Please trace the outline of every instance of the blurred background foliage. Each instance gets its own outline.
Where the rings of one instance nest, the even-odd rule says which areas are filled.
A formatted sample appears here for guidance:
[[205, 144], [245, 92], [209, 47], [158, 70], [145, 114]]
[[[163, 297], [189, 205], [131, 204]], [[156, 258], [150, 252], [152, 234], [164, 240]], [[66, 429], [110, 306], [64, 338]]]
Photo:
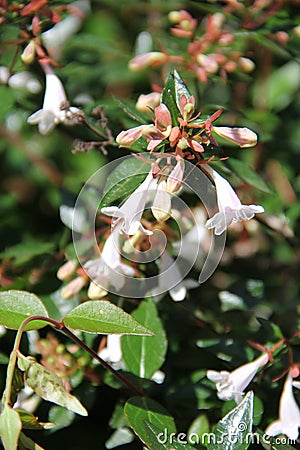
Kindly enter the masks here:
[[[218, 123], [250, 127], [259, 134], [259, 143], [253, 150], [219, 147], [220, 155], [232, 156], [254, 168], [264, 182], [263, 189], [257, 189], [244, 182], [229, 161], [224, 162], [229, 176], [238, 192], [264, 206], [266, 214], [230, 231], [223, 259], [215, 274], [203, 285], [191, 291], [184, 303], [174, 304], [167, 294], [157, 306], [168, 340], [168, 353], [161, 370], [167, 375], [162, 386], [149, 380], [146, 393], [165, 406], [175, 419], [178, 430], [186, 432], [194, 421], [194, 429], [203, 430], [220, 419], [228, 405], [218, 400], [210, 382], [205, 379], [205, 369], [230, 370], [255, 357], [256, 351], [247, 344], [248, 340], [272, 345], [284, 335], [288, 340], [299, 328], [299, 282], [300, 254], [299, 250], [300, 134], [299, 120], [300, 114], [300, 14], [298, 1], [239, 2], [244, 8], [234, 8], [235, 2], [195, 1], [96, 1], [91, 1], [91, 13], [87, 14], [78, 33], [64, 43], [56, 72], [62, 81], [72, 105], [80, 105], [88, 116], [98, 104], [103, 108], [113, 135], [137, 124], [123, 112], [115, 98], [119, 98], [133, 107], [139, 95], [149, 93], [154, 85], [162, 86], [169, 71], [175, 66], [197, 99], [197, 110], [210, 113], [216, 105], [226, 109]], [[0, 89], [0, 152], [1, 156], [0, 239], [1, 262], [0, 275], [2, 289], [24, 289], [40, 294], [53, 317], [79, 304], [80, 296], [65, 301], [59, 296], [61, 284], [55, 274], [65, 260], [64, 250], [71, 241], [71, 232], [60, 222], [59, 209], [60, 204], [73, 205], [81, 188], [92, 173], [108, 161], [129, 153], [124, 149], [109, 145], [107, 157], [97, 150], [72, 153], [75, 140], [93, 140], [94, 136], [86, 126], [58, 127], [48, 136], [41, 136], [36, 128], [27, 124], [27, 117], [42, 105], [43, 91], [35, 93], [1, 84]], [[88, 448], [102, 449], [114, 430], [127, 424], [121, 408], [129, 394], [101, 368], [93, 366], [82, 350], [76, 350], [76, 367], [71, 383], [89, 411], [88, 418], [80, 419], [58, 407], [41, 403], [36, 412], [42, 421], [53, 420], [59, 425], [53, 430], [39, 432], [33, 436], [44, 448], [82, 450]], [[200, 82], [193, 71], [173, 64], [132, 72], [127, 64], [141, 49], [141, 33], [147, 32], [153, 37], [145, 51], [165, 49], [172, 55], [185, 55], [189, 40], [170, 35], [169, 11], [182, 9], [189, 11], [198, 21], [198, 35], [204, 32], [208, 14], [223, 13], [226, 19], [226, 28], [236, 37], [229, 51], [239, 51], [256, 63], [253, 72], [234, 71], [223, 78], [216, 74], [209, 77], [207, 83]], [[288, 365], [287, 355], [280, 355], [255, 386], [255, 391], [263, 403], [262, 428], [276, 418], [282, 380], [271, 383]], [[2, 66], [12, 66], [13, 73], [25, 70], [14, 45], [10, 43], [19, 37], [18, 24], [11, 19], [0, 25], [0, 61]], [[11, 348], [14, 332], [7, 331], [1, 338], [1, 390], [5, 379], [5, 364]], [[44, 75], [36, 63], [26, 68], [44, 87]], [[300, 362], [299, 341], [293, 340], [293, 361]], [[119, 448], [139, 449], [143, 446], [137, 440]], [[23, 344], [25, 353], [32, 352], [29, 337]], [[68, 341], [58, 333], [55, 338], [64, 346]], [[96, 349], [101, 339], [87, 337]], [[127, 309], [133, 310], [138, 304], [127, 303]], [[45, 339], [48, 330], [39, 333]], [[88, 100], [81, 105], [80, 97]]]

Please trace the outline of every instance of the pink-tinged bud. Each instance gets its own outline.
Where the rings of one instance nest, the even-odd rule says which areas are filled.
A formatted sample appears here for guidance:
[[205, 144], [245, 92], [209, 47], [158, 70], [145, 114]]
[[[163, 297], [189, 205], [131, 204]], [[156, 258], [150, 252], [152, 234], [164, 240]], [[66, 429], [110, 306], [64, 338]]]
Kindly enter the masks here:
[[214, 74], [217, 72], [219, 67], [218, 64], [213, 55], [198, 54], [196, 59], [197, 59], [198, 64], [204, 68], [207, 73]]
[[287, 32], [282, 31], [278, 31], [276, 34], [276, 37], [279, 43], [283, 45], [285, 45], [287, 44], [289, 40], [289, 36]]
[[219, 127], [212, 127], [212, 131], [214, 132], [223, 138], [232, 142], [238, 145], [242, 148], [254, 147], [257, 143], [257, 134], [251, 130], [247, 128], [243, 128]]
[[170, 30], [173, 36], [174, 35], [176, 37], [186, 38], [187, 39], [191, 39], [193, 35], [193, 32], [191, 31], [187, 31], [180, 28], [171, 28]]
[[104, 297], [107, 295], [107, 291], [96, 284], [92, 282], [91, 282], [89, 286], [87, 294], [90, 299], [92, 300], [96, 300]]
[[231, 34], [229, 33], [225, 33], [220, 37], [219, 42], [222, 45], [228, 45], [232, 43], [234, 39], [234, 36]]
[[22, 60], [24, 64], [30, 64], [34, 62], [36, 51], [36, 45], [34, 41], [32, 39], [28, 44], [23, 51], [21, 55], [21, 60]]
[[142, 136], [142, 133], [144, 125], [140, 125], [142, 126], [137, 127], [127, 130], [125, 130], [118, 134], [117, 138], [116, 136], [116, 141], [120, 146], [129, 147], [137, 140]]
[[252, 72], [255, 68], [255, 64], [251, 59], [243, 57], [240, 57], [238, 60], [238, 64], [241, 69], [245, 72], [248, 73]]
[[68, 261], [60, 267], [57, 273], [57, 278], [62, 281], [69, 279], [76, 269], [78, 265], [77, 261], [75, 260], [70, 260], [72, 261]]
[[182, 185], [183, 176], [184, 172], [184, 159], [179, 159], [181, 160], [177, 161], [176, 165], [169, 175], [166, 181], [166, 191], [172, 194], [178, 192]]
[[171, 214], [171, 197], [170, 193], [166, 190], [166, 181], [161, 181], [157, 186], [156, 192], [151, 210], [153, 215], [157, 221], [162, 222], [168, 220]]
[[236, 62], [234, 61], [229, 61], [222, 67], [227, 71], [225, 72], [231, 73], [235, 71], [237, 66]]
[[221, 13], [216, 13], [212, 15], [212, 24], [215, 28], [220, 29], [223, 25], [225, 21], [225, 16]]
[[164, 53], [160, 52], [149, 52], [149, 53], [138, 55], [132, 59], [129, 63], [129, 69], [133, 71], [139, 71], [151, 66], [151, 67], [155, 67], [159, 66], [163, 64], [168, 60], [168, 56]]
[[161, 94], [157, 92], [151, 92], [153, 93], [145, 94], [147, 95], [141, 94], [139, 97], [135, 106], [138, 111], [143, 112], [147, 112], [150, 110], [148, 109], [153, 109], [159, 105], [161, 100]]
[[84, 277], [79, 276], [66, 285], [63, 289], [62, 287], [61, 294], [62, 298], [67, 299], [65, 300], [73, 298], [83, 287], [84, 287], [88, 280]]

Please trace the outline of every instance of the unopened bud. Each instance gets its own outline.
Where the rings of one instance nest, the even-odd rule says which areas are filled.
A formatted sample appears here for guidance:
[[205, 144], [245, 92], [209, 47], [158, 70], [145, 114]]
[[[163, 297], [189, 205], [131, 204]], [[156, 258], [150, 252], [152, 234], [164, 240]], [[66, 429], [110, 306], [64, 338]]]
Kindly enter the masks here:
[[223, 138], [232, 142], [238, 145], [242, 148], [254, 147], [257, 143], [257, 134], [251, 130], [247, 128], [243, 128], [219, 127], [212, 127], [212, 131], [214, 132]]
[[87, 294], [90, 299], [93, 300], [99, 299], [102, 298], [107, 295], [107, 291], [99, 286], [93, 282], [91, 282], [89, 286]]
[[36, 51], [36, 46], [35, 41], [31, 40], [27, 45], [23, 51], [21, 55], [21, 58], [24, 64], [30, 64], [34, 62]]
[[298, 38], [300, 38], [300, 25], [299, 25], [295, 27], [294, 27], [293, 31]]
[[164, 53], [160, 52], [151, 52], [139, 55], [138, 55], [132, 59], [129, 63], [129, 69], [133, 71], [139, 71], [151, 66], [156, 67], [163, 64], [168, 60], [168, 56]]
[[148, 109], [153, 109], [160, 104], [161, 98], [161, 94], [157, 92], [151, 92], [153, 93], [145, 94], [141, 94], [138, 99], [136, 105], [135, 105], [137, 110], [141, 112], [147, 112], [150, 110]]
[[181, 160], [177, 161], [176, 165], [169, 175], [166, 182], [166, 191], [172, 194], [178, 192], [182, 185], [183, 176], [184, 172], [184, 159], [179, 159]]
[[118, 134], [116, 138], [116, 143], [120, 145], [125, 147], [129, 146], [128, 147], [132, 144], [142, 136], [142, 132], [144, 125], [140, 125], [142, 126], [137, 127], [127, 130], [125, 130]]
[[219, 67], [217, 62], [214, 57], [215, 56], [210, 55], [200, 54], [198, 55], [197, 56], [197, 60], [198, 64], [204, 68], [207, 73], [213, 74], [217, 72]]
[[244, 72], [249, 73], [253, 71], [255, 67], [255, 64], [251, 59], [243, 57], [240, 57], [238, 60], [238, 64], [239, 66]]
[[59, 268], [57, 272], [57, 278], [62, 281], [69, 279], [76, 269], [78, 265], [76, 260], [70, 260], [72, 261], [68, 261]]
[[162, 181], [162, 182], [158, 184], [157, 189], [151, 210], [153, 215], [159, 222], [162, 222], [167, 221], [171, 214], [171, 196], [169, 192], [167, 192], [166, 187], [166, 181]]
[[170, 13], [169, 11], [168, 17], [169, 21], [174, 24], [175, 24], [179, 23], [180, 19], [180, 12], [178, 11], [171, 11]]
[[79, 276], [66, 285], [63, 289], [62, 287], [61, 294], [62, 298], [63, 298], [67, 300], [72, 298], [84, 287], [87, 282], [87, 278]]
[[10, 75], [9, 69], [5, 66], [0, 66], [0, 83], [2, 84], [6, 84], [8, 82]]

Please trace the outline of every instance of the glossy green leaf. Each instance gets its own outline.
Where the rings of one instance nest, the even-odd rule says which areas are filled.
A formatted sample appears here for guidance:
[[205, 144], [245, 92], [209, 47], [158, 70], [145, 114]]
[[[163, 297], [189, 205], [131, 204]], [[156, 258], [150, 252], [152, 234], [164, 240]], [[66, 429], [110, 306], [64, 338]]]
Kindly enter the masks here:
[[213, 434], [210, 438], [207, 446], [208, 450], [246, 450], [251, 443], [249, 436], [251, 436], [253, 420], [253, 398], [254, 396], [251, 390], [245, 397], [239, 405], [232, 410], [224, 417], [218, 423], [213, 430]]
[[113, 433], [105, 443], [105, 447], [106, 449], [110, 449], [124, 445], [133, 441], [134, 439], [134, 435], [131, 430], [125, 427], [121, 427], [123, 428], [116, 429]]
[[244, 181], [250, 185], [266, 193], [271, 193], [271, 192], [268, 186], [265, 182], [248, 164], [243, 161], [231, 158], [226, 162], [232, 170]]
[[145, 326], [153, 332], [154, 336], [150, 337], [140, 336], [125, 336], [121, 338], [122, 353], [126, 369], [130, 372], [142, 378], [149, 378], [160, 368], [164, 361], [167, 349], [167, 342], [166, 335], [159, 317], [158, 317], [156, 305], [152, 300], [144, 300], [134, 312], [132, 315], [137, 321]]
[[64, 325], [71, 328], [91, 333], [108, 334], [133, 334], [149, 336], [153, 334], [150, 330], [139, 323], [130, 315], [115, 305], [106, 300], [99, 300], [97, 301], [89, 301], [82, 304], [73, 309], [70, 313], [65, 316], [63, 320]]
[[128, 400], [125, 405], [124, 410], [126, 416], [130, 425], [134, 431], [147, 446], [149, 442], [149, 436], [145, 425], [145, 421], [155, 426], [162, 431], [166, 429], [168, 434], [175, 433], [176, 431], [174, 420], [166, 409], [164, 408], [157, 402], [145, 397], [133, 397]]
[[173, 450], [191, 450], [196, 448], [188, 444], [188, 438], [186, 433], [178, 433], [177, 439], [172, 433], [168, 434], [165, 428], [163, 431], [153, 424], [152, 424], [145, 420], [144, 423], [145, 428], [148, 435], [148, 439], [147, 446], [153, 450], [159, 450], [163, 449], [168, 450], [172, 449]]
[[[48, 317], [48, 313], [45, 307], [39, 298], [35, 295], [26, 291], [14, 290], [10, 290], [8, 291], [0, 292], [0, 324], [11, 329], [18, 329], [24, 320], [33, 316], [41, 316]], [[39, 320], [40, 321], [33, 321], [26, 325], [25, 330], [39, 329], [47, 325], [47, 323]]]
[[16, 450], [20, 433], [22, 426], [21, 420], [17, 411], [13, 409], [5, 404], [0, 416], [0, 434], [4, 448], [6, 450]]
[[260, 423], [263, 415], [264, 410], [264, 406], [262, 400], [257, 396], [254, 397], [253, 414], [253, 423], [256, 427]]
[[115, 202], [125, 198], [128, 196], [143, 182], [150, 170], [150, 164], [146, 163], [135, 157], [129, 157], [122, 161], [108, 176], [104, 189], [104, 193], [99, 208], [111, 205]]
[[173, 126], [178, 125], [178, 118], [180, 115], [180, 96], [185, 95], [188, 99], [191, 95], [186, 86], [176, 70], [174, 72], [170, 73], [169, 77], [163, 90], [162, 95], [162, 102], [166, 105], [170, 112], [172, 118], [172, 122]]
[[1, 100], [0, 109], [0, 119], [3, 120], [7, 114], [11, 111], [15, 101], [14, 90], [8, 87], [9, 86], [0, 85], [0, 96]]
[[19, 353], [18, 360], [18, 367], [25, 372], [26, 384], [35, 391], [35, 393], [45, 400], [49, 401], [64, 407], [80, 415], [85, 416], [88, 414], [86, 410], [75, 396], [71, 395], [64, 387], [60, 377], [32, 359], [24, 356]]
[[56, 426], [53, 422], [39, 422], [38, 418], [31, 413], [27, 412], [28, 411], [18, 409], [17, 411], [19, 414], [22, 424], [22, 429], [33, 429], [35, 430], [50, 429]]
[[208, 433], [210, 429], [210, 426], [209, 421], [206, 415], [205, 414], [201, 414], [195, 418], [190, 426], [188, 430], [188, 436], [195, 435], [201, 437], [204, 433]]
[[41, 446], [36, 443], [22, 432], [20, 433], [19, 442], [19, 446], [20, 450], [26, 449], [27, 450], [44, 450]]

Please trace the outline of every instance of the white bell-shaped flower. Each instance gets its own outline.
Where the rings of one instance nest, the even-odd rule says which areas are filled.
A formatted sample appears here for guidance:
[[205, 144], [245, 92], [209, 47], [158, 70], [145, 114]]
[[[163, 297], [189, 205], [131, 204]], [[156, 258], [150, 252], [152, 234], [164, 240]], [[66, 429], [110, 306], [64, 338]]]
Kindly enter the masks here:
[[206, 164], [205, 169], [212, 177], [216, 188], [217, 200], [219, 212], [217, 213], [206, 222], [206, 227], [209, 229], [215, 229], [215, 235], [221, 235], [232, 222], [237, 222], [250, 220], [255, 214], [264, 212], [264, 208], [259, 205], [243, 205], [230, 183], [217, 172], [207, 165]]
[[265, 431], [266, 434], [270, 436], [276, 436], [280, 434], [286, 435], [289, 439], [293, 440], [297, 439], [299, 434], [300, 420], [300, 411], [299, 407], [296, 402], [294, 397], [292, 388], [293, 384], [293, 380], [291, 370], [290, 370], [286, 378], [280, 400], [279, 407], [279, 419], [270, 424]]
[[222, 400], [226, 401], [234, 399], [238, 405], [241, 401], [245, 389], [249, 384], [252, 380], [256, 374], [259, 368], [263, 366], [267, 363], [269, 359], [268, 355], [265, 353], [258, 358], [253, 361], [243, 365], [239, 367], [231, 372], [223, 371], [220, 372], [212, 370], [208, 370], [206, 375], [208, 379], [216, 383], [217, 393], [218, 397]]
[[71, 124], [76, 122], [76, 116], [79, 112], [79, 108], [71, 107], [64, 109], [64, 105], [67, 105], [67, 97], [62, 83], [48, 64], [42, 64], [43, 69], [46, 77], [46, 86], [43, 104], [42, 108], [31, 115], [27, 120], [29, 124], [38, 124], [39, 131], [43, 136], [51, 132], [57, 124], [62, 123]]

